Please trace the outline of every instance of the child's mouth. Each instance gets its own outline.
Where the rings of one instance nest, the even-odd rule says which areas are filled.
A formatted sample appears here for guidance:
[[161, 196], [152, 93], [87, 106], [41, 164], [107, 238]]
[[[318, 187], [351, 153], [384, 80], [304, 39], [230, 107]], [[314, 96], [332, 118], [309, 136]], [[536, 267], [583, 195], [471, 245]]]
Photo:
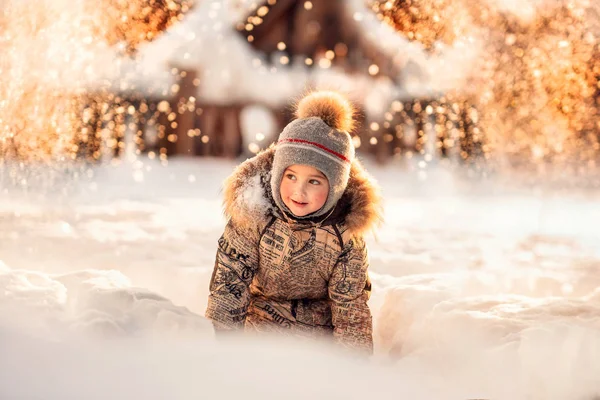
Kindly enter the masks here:
[[300, 202], [296, 201], [292, 199], [291, 198], [292, 203], [297, 206], [300, 207], [306, 206], [309, 203]]

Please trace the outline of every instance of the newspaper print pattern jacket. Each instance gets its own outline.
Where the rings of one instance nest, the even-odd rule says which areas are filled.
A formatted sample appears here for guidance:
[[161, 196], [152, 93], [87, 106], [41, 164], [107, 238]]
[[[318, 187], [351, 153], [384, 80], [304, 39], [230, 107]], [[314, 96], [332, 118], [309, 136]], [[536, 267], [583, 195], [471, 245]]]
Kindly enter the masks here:
[[319, 222], [302, 222], [290, 219], [275, 206], [268, 189], [269, 175], [274, 149], [270, 149], [241, 164], [225, 183], [225, 211], [229, 221], [219, 242], [206, 313], [217, 330], [244, 329], [248, 331], [273, 331], [307, 337], [330, 337], [343, 346], [372, 353], [372, 317], [367, 303], [371, 289], [368, 273], [368, 257], [363, 235], [380, 220], [380, 202], [377, 188], [357, 161], [353, 163], [350, 180], [344, 195], [330, 216]]

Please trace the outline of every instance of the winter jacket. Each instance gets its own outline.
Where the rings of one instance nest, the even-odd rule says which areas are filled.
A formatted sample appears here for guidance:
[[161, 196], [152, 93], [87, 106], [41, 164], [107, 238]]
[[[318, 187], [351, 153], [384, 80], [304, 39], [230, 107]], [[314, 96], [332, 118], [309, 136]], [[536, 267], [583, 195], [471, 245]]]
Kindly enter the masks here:
[[371, 289], [368, 273], [367, 247], [362, 236], [380, 220], [380, 204], [378, 191], [358, 161], [354, 160], [347, 189], [331, 214], [320, 221], [299, 221], [286, 216], [273, 202], [269, 184], [274, 148], [270, 148], [241, 164], [224, 183], [224, 209], [229, 221], [219, 241], [215, 265], [211, 281], [206, 317], [211, 319], [217, 330], [243, 329], [253, 331], [284, 332], [298, 336], [317, 337], [329, 337], [346, 347], [372, 352], [372, 317], [367, 303]]

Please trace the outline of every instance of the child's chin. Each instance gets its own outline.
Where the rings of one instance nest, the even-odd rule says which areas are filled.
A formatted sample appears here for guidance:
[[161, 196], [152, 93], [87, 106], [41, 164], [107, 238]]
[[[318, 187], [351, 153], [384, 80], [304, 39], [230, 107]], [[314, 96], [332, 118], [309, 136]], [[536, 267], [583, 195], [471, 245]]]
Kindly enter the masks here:
[[288, 207], [293, 214], [298, 217], [303, 217], [311, 213], [312, 211], [301, 208], [294, 205], [290, 207], [290, 205], [288, 205]]
[[303, 217], [309, 214], [309, 212], [302, 210], [292, 209], [293, 214], [298, 217]]

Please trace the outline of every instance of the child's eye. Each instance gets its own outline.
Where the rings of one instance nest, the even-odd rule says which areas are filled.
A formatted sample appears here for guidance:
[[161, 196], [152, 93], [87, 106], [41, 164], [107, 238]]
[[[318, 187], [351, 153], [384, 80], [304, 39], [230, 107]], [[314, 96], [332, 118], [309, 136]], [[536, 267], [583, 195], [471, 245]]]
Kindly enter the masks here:
[[320, 181], [316, 180], [312, 179], [314, 180], [311, 180], [308, 182], [314, 185], [320, 185], [321, 183]]
[[286, 178], [291, 179], [289, 180], [294, 180], [296, 179], [294, 175], [292, 174], [286, 174]]

